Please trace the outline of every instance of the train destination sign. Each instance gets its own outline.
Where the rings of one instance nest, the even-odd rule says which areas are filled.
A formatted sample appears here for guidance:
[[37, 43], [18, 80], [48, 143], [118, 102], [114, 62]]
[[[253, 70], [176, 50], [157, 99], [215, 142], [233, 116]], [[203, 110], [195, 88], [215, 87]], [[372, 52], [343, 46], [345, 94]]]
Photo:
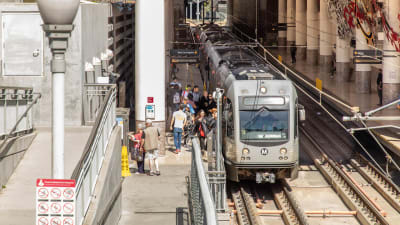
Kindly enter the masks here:
[[170, 51], [171, 63], [198, 63], [199, 61], [199, 53], [197, 49], [171, 49]]
[[76, 185], [75, 180], [55, 179], [37, 179], [36, 184], [36, 225], [75, 225], [75, 213]]
[[355, 64], [381, 64], [382, 62], [382, 51], [378, 50], [353, 50], [353, 57], [354, 55], [353, 62]]

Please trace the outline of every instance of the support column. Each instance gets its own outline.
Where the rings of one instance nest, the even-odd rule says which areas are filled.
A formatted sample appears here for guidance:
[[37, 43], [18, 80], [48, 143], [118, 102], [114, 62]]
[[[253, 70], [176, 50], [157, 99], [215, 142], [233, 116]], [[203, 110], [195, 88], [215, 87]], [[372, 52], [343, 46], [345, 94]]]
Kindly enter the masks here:
[[304, 59], [306, 55], [307, 34], [307, 25], [306, 4], [306, 0], [296, 0], [296, 29], [296, 39], [297, 53], [297, 57], [300, 59]]
[[[286, 16], [287, 12], [286, 3], [287, 0], [279, 0], [278, 11], [278, 23], [283, 24], [281, 23], [286, 23]], [[278, 31], [278, 46], [286, 46], [286, 38], [287, 36], [286, 31]]]
[[[383, 61], [383, 104], [386, 104], [390, 102], [399, 97], [400, 89], [400, 70], [399, 68], [400, 64], [399, 55], [394, 46], [390, 42], [385, 35], [384, 43], [383, 50], [384, 48]], [[399, 33], [399, 21], [397, 18], [398, 13], [400, 9], [400, 1], [396, 0], [386, 0], [384, 6], [388, 22], [395, 32]]]
[[342, 39], [337, 34], [338, 25], [336, 24], [335, 28], [336, 38], [336, 80], [339, 81], [347, 81], [349, 80], [350, 70], [350, 38], [346, 37]]
[[193, 10], [193, 5], [192, 7], [193, 3], [191, 2], [189, 3], [190, 5], [189, 9], [190, 8], [189, 16], [190, 14], [190, 19], [193, 19], [192, 15], [193, 11], [192, 8]]
[[[296, 39], [295, 28], [295, 21], [296, 9], [295, 0], [287, 0], [287, 11], [286, 15], [287, 31], [287, 46], [290, 46], [293, 42], [294, 44]], [[286, 49], [289, 51], [289, 48]]]
[[321, 69], [326, 72], [331, 71], [332, 63], [332, 49], [331, 36], [334, 36], [335, 34], [331, 29], [331, 24], [330, 20], [328, 16], [328, 6], [326, 0], [320, 0], [320, 47], [320, 51], [319, 64], [321, 65]]
[[227, 0], [227, 21], [226, 26], [230, 27], [234, 24], [232, 22], [233, 8], [233, 0]]
[[318, 0], [307, 0], [307, 63], [313, 65], [317, 64], [318, 54], [318, 49], [319, 45], [318, 40], [319, 29], [318, 24]]
[[[356, 93], [370, 93], [371, 89], [371, 82], [370, 78], [371, 74], [371, 66], [368, 64], [356, 64], [355, 67], [355, 72], [356, 70], [355, 77]], [[369, 48], [367, 41], [362, 32], [360, 28], [356, 28], [356, 50], [368, 50]], [[368, 33], [369, 29], [368, 28], [364, 27], [367, 31]]]
[[[136, 23], [135, 42], [135, 93], [135, 115], [136, 123], [143, 123], [146, 119], [145, 109], [147, 105], [154, 105], [154, 110], [155, 118], [153, 119], [153, 126], [158, 127], [161, 133], [161, 139], [160, 154], [165, 155], [165, 110], [166, 106], [165, 101], [165, 30], [164, 23], [165, 19], [164, 8], [164, 0], [137, 0], [135, 8], [135, 19]], [[153, 97], [153, 103], [148, 102], [149, 97]]]

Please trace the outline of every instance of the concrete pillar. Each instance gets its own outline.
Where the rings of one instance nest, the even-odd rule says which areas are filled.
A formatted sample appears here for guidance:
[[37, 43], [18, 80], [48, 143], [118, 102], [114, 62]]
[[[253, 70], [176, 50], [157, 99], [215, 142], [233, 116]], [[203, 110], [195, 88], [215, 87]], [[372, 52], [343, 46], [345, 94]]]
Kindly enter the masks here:
[[297, 53], [297, 57], [300, 59], [304, 59], [306, 55], [307, 34], [307, 24], [306, 5], [306, 1], [308, 0], [296, 0], [296, 39]]
[[[355, 72], [356, 70], [355, 77], [356, 93], [370, 93], [371, 89], [371, 82], [370, 78], [371, 74], [371, 66], [368, 64], [356, 64], [355, 67]], [[368, 50], [369, 48], [367, 41], [362, 32], [360, 28], [356, 28], [356, 50]], [[366, 27], [368, 26], [363, 26], [364, 30], [368, 31], [370, 30]]]
[[[287, 0], [287, 5], [286, 22], [288, 27], [287, 28], [287, 46], [290, 46], [293, 42], [294, 44], [296, 39], [295, 28], [295, 19], [296, 9], [295, 0]], [[288, 50], [290, 49], [288, 48], [287, 48]]]
[[232, 22], [233, 10], [233, 0], [228, 0], [227, 3], [227, 21], [226, 26], [230, 27], [234, 24]]
[[[135, 115], [136, 123], [142, 123], [146, 120], [145, 109], [146, 105], [154, 105], [155, 118], [153, 120], [153, 126], [159, 127], [161, 132], [161, 139], [160, 154], [165, 155], [164, 141], [165, 127], [165, 110], [166, 106], [165, 101], [165, 30], [164, 22], [165, 20], [164, 7], [164, 0], [137, 0], [135, 8], [135, 20], [136, 24], [135, 41], [135, 104]], [[148, 97], [152, 97], [153, 103], [148, 102]]]
[[332, 49], [331, 36], [335, 36], [335, 32], [331, 30], [331, 24], [330, 20], [328, 16], [328, 6], [326, 0], [320, 0], [320, 28], [319, 26], [320, 32], [320, 51], [319, 64], [321, 65], [321, 69], [323, 69], [323, 71], [327, 72], [331, 70], [332, 62]]
[[318, 23], [318, 0], [307, 0], [307, 63], [313, 65], [317, 63], [318, 55], [318, 46], [319, 48], [318, 37], [319, 30]]
[[[286, 23], [286, 16], [287, 12], [286, 3], [287, 0], [279, 0], [278, 11], [278, 23]], [[285, 31], [278, 31], [278, 46], [286, 46], [286, 40], [287, 32]]]
[[[399, 68], [400, 64], [399, 55], [394, 46], [390, 42], [385, 35], [384, 43], [383, 50], [384, 48], [383, 67], [383, 104], [386, 104], [390, 102], [399, 97], [400, 89], [400, 70]], [[400, 33], [399, 25], [399, 21], [397, 18], [398, 13], [400, 10], [400, 1], [396, 0], [384, 0], [384, 6], [388, 22], [395, 32]]]

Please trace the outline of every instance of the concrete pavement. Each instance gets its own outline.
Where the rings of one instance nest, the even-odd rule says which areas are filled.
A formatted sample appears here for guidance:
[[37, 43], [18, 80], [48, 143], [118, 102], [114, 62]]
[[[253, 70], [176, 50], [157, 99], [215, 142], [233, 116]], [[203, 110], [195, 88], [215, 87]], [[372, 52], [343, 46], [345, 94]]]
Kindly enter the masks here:
[[[0, 192], [0, 224], [9, 225], [30, 225], [35, 223], [36, 179], [39, 178], [51, 178], [51, 128], [37, 128], [38, 135], [35, 139], [11, 177], [8, 182], [5, 189]], [[92, 127], [66, 127], [65, 132], [65, 177], [69, 178], [81, 156]]]

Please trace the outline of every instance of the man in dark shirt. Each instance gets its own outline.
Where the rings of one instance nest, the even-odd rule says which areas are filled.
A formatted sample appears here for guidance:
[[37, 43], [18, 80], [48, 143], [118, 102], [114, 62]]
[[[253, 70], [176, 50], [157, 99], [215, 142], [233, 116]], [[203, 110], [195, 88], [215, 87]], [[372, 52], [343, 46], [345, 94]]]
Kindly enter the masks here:
[[377, 79], [377, 90], [379, 98], [379, 104], [377, 105], [382, 106], [382, 92], [383, 88], [382, 77], [382, 69], [379, 69], [379, 73]]

